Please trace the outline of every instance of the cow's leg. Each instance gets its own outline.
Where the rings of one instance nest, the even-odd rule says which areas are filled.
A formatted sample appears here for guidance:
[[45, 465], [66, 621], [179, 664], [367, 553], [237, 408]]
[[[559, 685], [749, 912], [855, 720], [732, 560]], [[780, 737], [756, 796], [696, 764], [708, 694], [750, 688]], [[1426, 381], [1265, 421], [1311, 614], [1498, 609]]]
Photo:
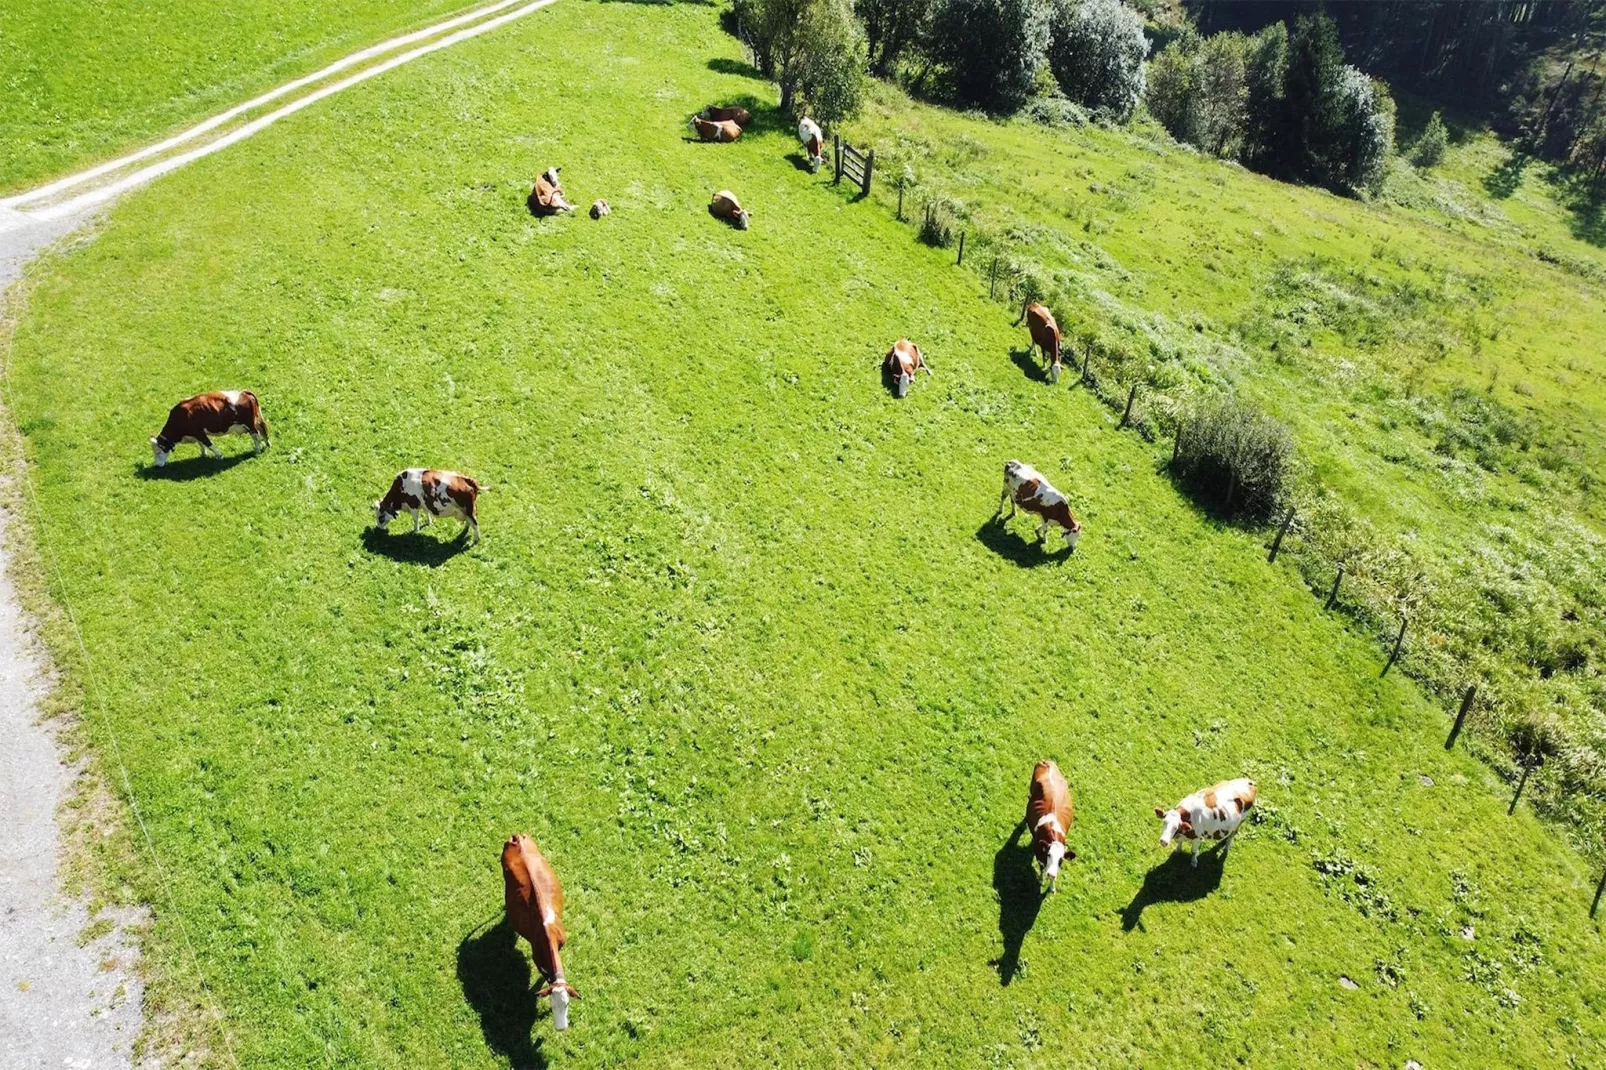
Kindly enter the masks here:
[[195, 439], [202, 452], [202, 457], [206, 456], [209, 452], [221, 460], [222, 456], [205, 433], [201, 432], [196, 432]]
[[1197, 868], [1198, 862], [1200, 838], [1197, 834], [1193, 839], [1192, 862], [1192, 867]]
[[480, 540], [480, 533], [476, 518], [472, 516], [465, 517], [464, 529], [465, 533], [472, 531], [472, 543], [477, 544]]
[[1047, 534], [1050, 526], [1049, 521], [1044, 520], [1037, 530], [1037, 539], [1046, 547]]
[[414, 526], [413, 530], [415, 533], [419, 531], [420, 527], [420, 509], [414, 508], [409, 511], [411, 511], [414, 521]]

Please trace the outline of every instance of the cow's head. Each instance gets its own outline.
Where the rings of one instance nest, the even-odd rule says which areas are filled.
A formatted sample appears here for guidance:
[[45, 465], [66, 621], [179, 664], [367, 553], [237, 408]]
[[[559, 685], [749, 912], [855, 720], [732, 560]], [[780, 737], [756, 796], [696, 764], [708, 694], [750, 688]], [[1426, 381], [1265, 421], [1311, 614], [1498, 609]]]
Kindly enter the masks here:
[[1040, 883], [1046, 883], [1050, 892], [1057, 890], [1057, 877], [1062, 862], [1075, 859], [1076, 853], [1068, 848], [1063, 835], [1056, 828], [1044, 827], [1038, 831], [1038, 838], [1035, 845], [1038, 860], [1042, 867]]
[[1059, 360], [1054, 360], [1050, 366], [1049, 371], [1049, 377], [1051, 384], [1057, 385], [1060, 379], [1062, 366]]
[[376, 514], [376, 527], [381, 531], [385, 531], [388, 525], [398, 514], [397, 510], [387, 509], [385, 501], [381, 500], [374, 503]]
[[536, 1000], [546, 997], [550, 997], [552, 1004], [554, 1025], [557, 1030], [563, 1031], [568, 1028], [568, 1013], [571, 999], [578, 1000], [581, 994], [560, 975], [553, 983], [544, 986], [535, 993]]
[[893, 377], [893, 395], [899, 399], [905, 397], [914, 377], [905, 369], [899, 366]]
[[175, 444], [157, 435], [149, 440], [153, 450], [153, 462], [156, 467], [163, 467], [167, 462], [169, 456]]
[[1156, 816], [1164, 822], [1160, 844], [1168, 847], [1179, 833], [1185, 838], [1192, 838], [1194, 833], [1193, 826], [1179, 806], [1168, 811], [1157, 807], [1155, 811]]
[[735, 215], [733, 221], [737, 229], [745, 231], [749, 229], [751, 212], [745, 209], [739, 209]]
[[559, 167], [554, 166], [548, 168], [542, 172], [540, 177], [549, 184], [555, 188], [560, 186]]

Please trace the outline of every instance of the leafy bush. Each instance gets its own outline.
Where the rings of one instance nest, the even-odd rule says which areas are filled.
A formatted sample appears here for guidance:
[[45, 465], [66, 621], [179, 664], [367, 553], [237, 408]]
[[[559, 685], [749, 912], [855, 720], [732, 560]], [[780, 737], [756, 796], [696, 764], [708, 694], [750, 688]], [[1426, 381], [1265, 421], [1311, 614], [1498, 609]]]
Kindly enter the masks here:
[[1119, 122], [1127, 122], [1143, 94], [1145, 82], [1144, 60], [1149, 50], [1141, 16], [1118, 0], [1054, 0], [1047, 56], [1055, 78], [1068, 98]]
[[1085, 126], [1089, 120], [1088, 112], [1081, 106], [1057, 92], [1034, 97], [1026, 106], [1025, 113], [1029, 118], [1038, 123], [1051, 126]]
[[1235, 158], [1243, 149], [1249, 119], [1248, 65], [1252, 40], [1236, 32], [1223, 32], [1203, 39], [1189, 34], [1149, 64], [1147, 98], [1150, 112], [1173, 137], [1220, 157]]
[[849, 0], [734, 0], [733, 8], [740, 31], [753, 56], [755, 66], [780, 86], [782, 112], [795, 112], [799, 98], [808, 102], [817, 120], [833, 124], [856, 113], [862, 98], [864, 37]]
[[945, 68], [949, 86], [960, 101], [998, 113], [1014, 113], [1026, 103], [1035, 87], [1038, 74], [1044, 65], [1049, 35], [1049, 14], [1044, 0], [941, 0], [933, 19], [929, 47], [931, 58]]
[[1174, 475], [1198, 497], [1209, 501], [1226, 514], [1258, 522], [1269, 519], [1284, 499], [1293, 461], [1293, 440], [1284, 425], [1235, 399], [1222, 397], [1199, 404], [1180, 424]]
[[1413, 163], [1420, 168], [1431, 168], [1440, 163], [1448, 146], [1448, 132], [1439, 112], [1435, 111], [1421, 134], [1413, 146], [1411, 158]]

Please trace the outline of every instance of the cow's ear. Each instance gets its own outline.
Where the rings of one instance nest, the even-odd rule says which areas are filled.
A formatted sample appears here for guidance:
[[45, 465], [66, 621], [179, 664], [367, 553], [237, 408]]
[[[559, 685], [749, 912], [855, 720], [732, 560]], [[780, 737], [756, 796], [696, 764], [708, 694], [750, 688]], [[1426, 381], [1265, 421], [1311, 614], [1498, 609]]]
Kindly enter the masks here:
[[1166, 812], [1163, 808], [1155, 807], [1154, 812], [1156, 817], [1163, 820], [1165, 816]]
[[573, 986], [566, 983], [565, 987], [570, 996], [575, 1000], [579, 1000], [581, 997], [580, 993]]
[[1193, 836], [1194, 828], [1190, 821], [1185, 819], [1180, 822], [1179, 828], [1182, 833], [1187, 836]]
[[1077, 856], [1077, 852], [1074, 850], [1067, 850], [1065, 857], [1065, 861], [1074, 861]]

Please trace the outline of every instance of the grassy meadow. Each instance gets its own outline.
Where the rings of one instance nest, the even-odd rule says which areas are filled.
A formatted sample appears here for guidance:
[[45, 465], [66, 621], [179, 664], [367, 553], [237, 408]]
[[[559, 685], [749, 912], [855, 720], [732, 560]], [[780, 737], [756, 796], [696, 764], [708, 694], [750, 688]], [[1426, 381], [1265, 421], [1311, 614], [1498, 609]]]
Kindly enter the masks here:
[[152, 140], [326, 64], [366, 44], [474, 6], [463, 0], [350, 0], [336, 5], [305, 0], [253, 0], [224, 4], [130, 0], [31, 0], [0, 5], [0, 193], [14, 192]]
[[[1340, 614], [1328, 614], [1258, 537], [1203, 515], [1160, 472], [1163, 456], [1084, 390], [1050, 388], [1025, 372], [1012, 311], [888, 213], [807, 173], [712, 7], [567, 2], [361, 86], [122, 200], [95, 236], [34, 265], [5, 356], [4, 395], [39, 495], [29, 526], [82, 633], [88, 666], [58, 630], [54, 653], [87, 691], [85, 732], [107, 768], [113, 734], [168, 880], [140, 853], [100, 848], [98, 885], [155, 904], [145, 951], [158, 1030], [195, 1026], [210, 1060], [251, 1066], [1304, 1065], [1593, 1065], [1606, 1051], [1606, 958], [1586, 908], [1597, 874], [1526, 807], [1508, 819], [1502, 781], [1469, 753], [1442, 749], [1447, 714]], [[499, 845], [515, 829], [533, 834], [566, 883], [569, 978], [583, 994], [565, 1035], [531, 1002], [528, 952], [500, 924]], [[176, 398], [227, 386], [261, 396], [275, 446], [260, 458], [228, 439], [223, 463], [181, 456], [155, 474], [146, 444]], [[398, 468], [455, 467], [485, 481], [479, 546], [453, 542], [453, 524], [375, 536], [372, 506]], [[1237, 774], [1260, 782], [1262, 820], [1193, 870], [1158, 846], [1153, 807]], [[1040, 901], [1020, 820], [1032, 762], [1049, 755], [1067, 772], [1079, 811], [1058, 895]], [[1039, 549], [1025, 520], [992, 524], [1005, 459], [1031, 460], [1067, 493], [1087, 528], [1075, 555]], [[753, 98], [758, 126], [729, 147], [686, 142], [684, 117], [704, 104]], [[917, 340], [936, 371], [899, 402], [880, 387], [877, 360], [901, 334]], [[532, 176], [555, 163], [580, 214], [535, 221], [523, 209]], [[745, 234], [707, 216], [709, 193], [732, 188], [754, 215]], [[228, 1038], [184, 1018], [202, 998], [191, 946]], [[1075, 136], [1053, 144], [1068, 166], [1104, 166]], [[614, 207], [600, 223], [582, 214], [596, 196]]]

